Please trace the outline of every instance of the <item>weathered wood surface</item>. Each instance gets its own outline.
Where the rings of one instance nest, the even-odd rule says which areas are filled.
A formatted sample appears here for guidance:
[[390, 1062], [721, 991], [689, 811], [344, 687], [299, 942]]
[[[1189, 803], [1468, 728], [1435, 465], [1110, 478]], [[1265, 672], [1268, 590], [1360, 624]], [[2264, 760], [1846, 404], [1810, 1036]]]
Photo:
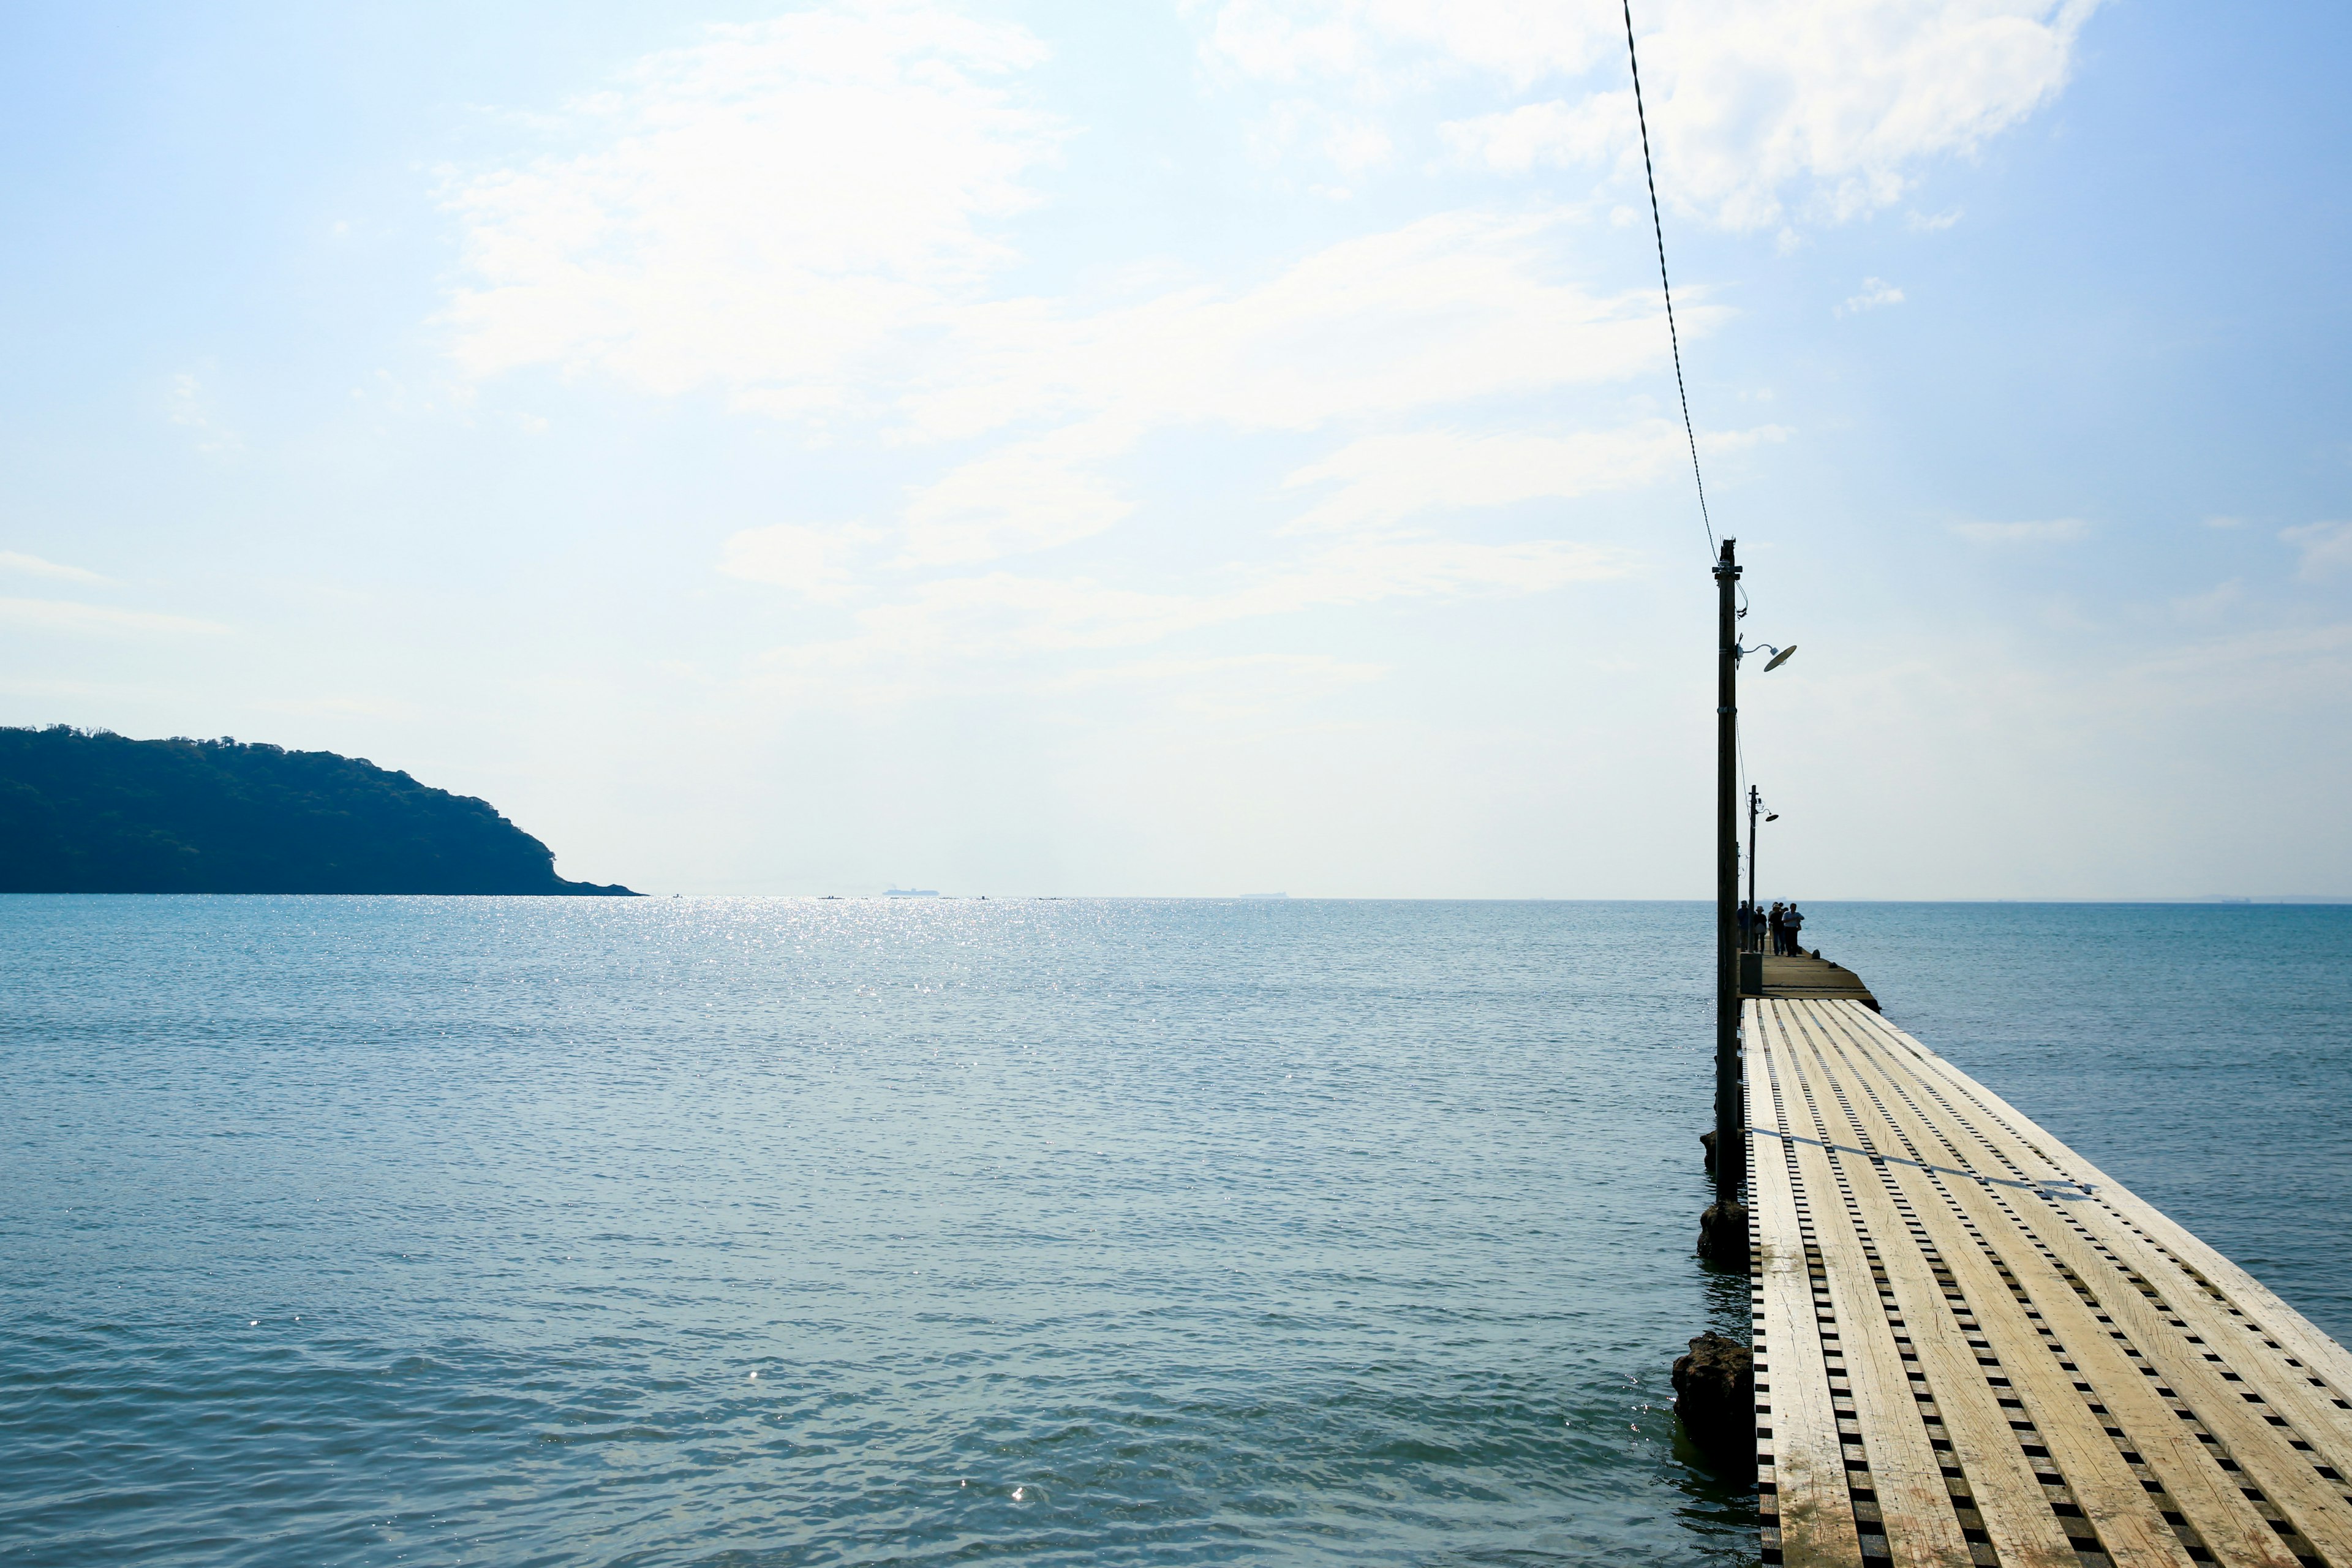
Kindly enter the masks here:
[[2008, 1564], [2021, 1568], [2184, 1568], [2200, 1562], [2274, 1568], [2352, 1567], [2352, 1355], [2236, 1268], [1857, 999], [1766, 997], [1745, 1003], [1759, 1472], [1764, 1562], [1795, 1564]]
[[1769, 998], [1801, 1000], [1854, 1000], [1875, 1009], [1879, 1004], [1855, 973], [1833, 963], [1803, 955], [1780, 956], [1760, 954], [1760, 987], [1743, 981], [1743, 994]]

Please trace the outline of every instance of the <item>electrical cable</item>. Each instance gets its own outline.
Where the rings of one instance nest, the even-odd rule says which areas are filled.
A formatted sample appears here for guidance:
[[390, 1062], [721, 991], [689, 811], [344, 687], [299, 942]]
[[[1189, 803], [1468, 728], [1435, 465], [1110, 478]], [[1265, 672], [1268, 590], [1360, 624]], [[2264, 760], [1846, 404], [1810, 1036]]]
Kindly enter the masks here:
[[1698, 500], [1711, 559], [1718, 553], [1706, 502], [1681, 361], [1664, 245], [1663, 228], [1640, 81], [1630, 0], [1623, 0], [1629, 59], [1660, 267], [1661, 280], [1678, 392], [1691, 457]]

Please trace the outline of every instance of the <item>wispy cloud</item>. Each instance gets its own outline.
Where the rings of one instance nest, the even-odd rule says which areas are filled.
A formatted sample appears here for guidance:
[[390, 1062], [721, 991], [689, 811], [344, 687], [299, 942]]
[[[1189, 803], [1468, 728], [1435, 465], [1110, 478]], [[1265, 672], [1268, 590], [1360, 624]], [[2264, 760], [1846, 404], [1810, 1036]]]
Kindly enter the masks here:
[[[1408, 533], [1349, 540], [1289, 562], [1229, 572], [1222, 587], [1194, 592], [1134, 590], [1084, 578], [1027, 576], [1003, 572], [925, 582], [856, 613], [856, 631], [848, 637], [776, 648], [766, 658], [775, 681], [837, 700], [866, 701], [928, 690], [940, 669], [1085, 651], [1137, 647], [1215, 626], [1310, 609], [1363, 605], [1404, 598], [1442, 600], [1523, 595], [1626, 575], [1635, 560], [1622, 551], [1550, 539], [1490, 545]], [[853, 684], [835, 684], [845, 675], [863, 675]]]
[[38, 630], [87, 635], [214, 635], [229, 629], [220, 624], [183, 616], [64, 601], [0, 598], [0, 622]]
[[861, 546], [875, 538], [879, 531], [858, 523], [828, 527], [779, 524], [736, 532], [725, 542], [722, 570], [735, 578], [788, 588], [814, 602], [837, 602], [852, 597], [857, 584], [846, 563]]
[[1316, 655], [1255, 654], [1222, 658], [1143, 660], [1085, 668], [1044, 682], [1043, 690], [1076, 692], [1113, 687], [1151, 691], [1177, 710], [1222, 721], [1254, 718], [1294, 709], [1305, 702], [1379, 680], [1389, 673], [1387, 666]]
[[2282, 530], [2280, 538], [2301, 552], [2296, 574], [2306, 580], [2316, 581], [2352, 569], [2352, 521], [2329, 521]]
[[448, 303], [457, 360], [478, 376], [540, 363], [607, 374], [667, 395], [716, 381], [772, 413], [819, 414], [848, 408], [867, 374], [905, 375], [887, 348], [900, 333], [933, 327], [1013, 255], [992, 226], [1036, 201], [1026, 176], [1052, 157], [1063, 130], [1054, 118], [1019, 103], [1001, 83], [1045, 58], [1045, 46], [1018, 26], [977, 21], [934, 5], [878, 3], [812, 8], [760, 25], [711, 28], [702, 44], [650, 57], [612, 91], [578, 103], [553, 122], [553, 133], [575, 148], [528, 163], [451, 177], [446, 200], [462, 223], [468, 281]]
[[[715, 389], [737, 407], [835, 436], [856, 427], [907, 455], [902, 499], [846, 523], [790, 518], [727, 539], [720, 569], [843, 610], [855, 630], [770, 655], [780, 679], [855, 670], [887, 683], [915, 668], [1147, 646], [1211, 626], [1315, 609], [1547, 592], [1632, 571], [1629, 556], [1567, 538], [1472, 542], [1440, 531], [1460, 512], [1654, 484], [1684, 459], [1672, 422], [1495, 433], [1496, 404], [1660, 371], [1666, 337], [1651, 291], [1597, 293], [1576, 279], [1591, 212], [1574, 207], [1460, 207], [1340, 239], [1238, 279], [1181, 278], [1077, 297], [1005, 293], [1018, 217], [1035, 206], [1069, 127], [1030, 100], [1045, 47], [1022, 27], [977, 21], [925, 0], [843, 0], [754, 26], [714, 28], [548, 120], [545, 154], [449, 176], [445, 195], [461, 229], [465, 268], [444, 312], [458, 365], [478, 380], [535, 366], [601, 377], [659, 396]], [[1692, 0], [1667, 0], [1647, 48], [1672, 132], [1661, 148], [1684, 197], [1735, 227], [1784, 220], [1790, 204], [1834, 218], [1896, 200], [1920, 158], [1964, 149], [2028, 111], [2061, 81], [2084, 0], [1945, 0], [1890, 20], [1859, 0], [1773, 0], [1728, 24]], [[1435, 141], [1501, 172], [1582, 163], [1622, 174], [1633, 128], [1612, 18], [1598, 10], [1503, 0], [1226, 0], [1197, 6], [1206, 56], [1225, 82], [1274, 85], [1280, 142], [1350, 182]], [[1302, 551], [1258, 541], [1139, 585], [1053, 572], [1047, 552], [1128, 524], [1140, 510], [1123, 470], [1154, 433], [1207, 428], [1322, 437], [1283, 482], [1302, 505], [1282, 531], [1319, 540]], [[1521, 99], [1439, 127], [1412, 108], [1442, 78]], [[1979, 542], [2074, 537], [2081, 523], [1962, 524]], [[1727, 315], [1695, 287], [1685, 315], [1685, 342]], [[1842, 311], [1896, 303], [1902, 290], [1872, 278]], [[1708, 437], [1718, 449], [1785, 437], [1769, 426]], [[1606, 65], [1598, 90], [1566, 90]], [[1024, 556], [1029, 571], [979, 570]]]
[[917, 493], [904, 510], [904, 546], [898, 563], [907, 566], [961, 565], [1050, 548], [1102, 531], [1129, 515], [1134, 505], [1097, 467], [1122, 453], [1132, 441], [1137, 426], [1130, 422], [1097, 419], [1064, 427], [1041, 437], [1010, 443], [960, 466]]
[[[2136, 673], [2166, 678], [2186, 678], [2199, 683], [2203, 701], [2242, 701], [2254, 695], [2275, 699], [2288, 683], [2308, 686], [2340, 682], [2352, 668], [2352, 623], [2310, 626], [2276, 627], [2205, 639], [2179, 647], [2162, 648], [2131, 668]], [[2246, 679], [2246, 671], [2260, 670], [2260, 679]]]
[[[1050, 549], [1112, 529], [1136, 509], [1115, 478], [1118, 463], [1151, 432], [1187, 426], [1296, 433], [1349, 422], [1402, 421], [1467, 401], [1622, 378], [1664, 362], [1664, 326], [1651, 294], [1595, 295], [1568, 272], [1579, 223], [1570, 211], [1451, 211], [1331, 244], [1234, 287], [1195, 281], [1119, 298], [996, 297], [995, 272], [1013, 257], [999, 223], [1034, 201], [1026, 178], [1051, 156], [1061, 126], [1019, 102], [1018, 79], [1045, 55], [1030, 35], [921, 4], [820, 7], [650, 59], [607, 93], [557, 121], [570, 152], [452, 182], [469, 274], [446, 308], [459, 365], [481, 378], [536, 364], [607, 376], [660, 395], [716, 386], [740, 408], [835, 432], [854, 424], [905, 445], [982, 442], [945, 472], [913, 472], [899, 515], [871, 520], [898, 534], [898, 569], [956, 568]], [[729, 570], [843, 589], [845, 578], [811, 574], [813, 536], [774, 534], [742, 543]], [[1693, 290], [1685, 331], [1703, 334], [1726, 314]]]
[[94, 572], [24, 553], [0, 551], [0, 570], [31, 575], [110, 586], [112, 581]]
[[2181, 620], [2200, 624], [2219, 622], [2243, 608], [2248, 597], [2242, 579], [2231, 578], [2202, 593], [2177, 597], [2171, 602], [2174, 612]]
[[[1624, 430], [1479, 441], [1449, 428], [1463, 410], [1662, 371], [1667, 337], [1652, 291], [1596, 292], [1577, 277], [1588, 214], [1559, 206], [1442, 210], [1215, 279], [1159, 268], [1086, 295], [1006, 294], [1013, 234], [1067, 129], [1026, 99], [1045, 47], [1021, 28], [974, 22], [938, 5], [874, 0], [817, 6], [649, 58], [602, 94], [549, 120], [546, 154], [450, 177], [445, 194], [461, 230], [465, 268], [444, 312], [457, 364], [478, 381], [538, 365], [665, 395], [712, 389], [744, 411], [892, 448], [900, 498], [845, 523], [787, 517], [726, 540], [719, 570], [848, 612], [852, 636], [775, 651], [772, 669], [888, 671], [1144, 645], [1202, 627], [1335, 606], [1545, 592], [1631, 570], [1623, 555], [1559, 537], [1478, 543], [1442, 537], [1421, 513], [1642, 485], [1674, 465], [1678, 436], [1662, 420]], [[1149, 437], [1206, 429], [1328, 439], [1329, 456], [1294, 462], [1296, 486], [1328, 486], [1301, 526], [1335, 538], [1303, 551], [1242, 539], [1129, 587], [1097, 559], [1093, 576], [1055, 575], [1047, 552], [1123, 525], [1140, 510], [1125, 470]], [[1556, 63], [1577, 59], [1583, 22], [1461, 26], [1432, 14], [1433, 37], [1505, 72], [1514, 49], [1540, 36]], [[1387, 123], [1369, 109], [1315, 119], [1342, 170], [1371, 168], [1390, 155]], [[1728, 312], [1691, 289], [1684, 341], [1718, 326]], [[1315, 54], [1314, 41], [1283, 33], [1263, 47]], [[1024, 572], [977, 570], [1018, 556], [1036, 563]]]
[[194, 433], [195, 450], [207, 455], [219, 456], [241, 450], [243, 442], [236, 433], [221, 423], [214, 411], [214, 400], [200, 380], [193, 374], [184, 373], [173, 376], [167, 398], [167, 416], [172, 424]]
[[1903, 290], [1881, 279], [1871, 277], [1864, 279], [1860, 292], [1847, 298], [1832, 313], [1841, 317], [1903, 302], [1905, 296]]
[[2063, 518], [2032, 521], [1972, 521], [1951, 525], [1953, 533], [1974, 542], [1990, 545], [2056, 543], [2081, 540], [2090, 533], [2090, 525], [2082, 519]]
[[[1616, 430], [1540, 436], [1433, 430], [1366, 437], [1294, 472], [1284, 481], [1286, 488], [1335, 484], [1338, 488], [1287, 525], [1286, 531], [1336, 531], [1390, 525], [1425, 510], [1496, 506], [1538, 499], [1561, 500], [1640, 486], [1688, 464], [1685, 433], [1679, 424], [1658, 418]], [[1712, 435], [1705, 444], [1718, 452], [1786, 436], [1778, 426]]]
[[[1653, 142], [1670, 199], [1733, 228], [1767, 228], [1800, 216], [1832, 223], [1901, 201], [1927, 159], [1970, 151], [2044, 104], [2067, 80], [2074, 38], [2096, 0], [1935, 0], [1899, 7], [1878, 0], [1759, 0], [1731, 12], [1700, 0], [1663, 0], [1645, 8], [1652, 28], [1643, 44]], [[1317, 88], [1353, 102], [1408, 106], [1437, 89], [1483, 78], [1515, 96], [1556, 83], [1549, 96], [1444, 123], [1439, 134], [1461, 156], [1501, 172], [1583, 166], [1638, 176], [1638, 140], [1631, 91], [1621, 85], [1622, 37], [1609, 7], [1528, 4], [1528, 0], [1226, 0], [1209, 12], [1202, 49], [1221, 68], [1277, 87], [1289, 101]], [[1584, 83], [1604, 61], [1612, 78], [1601, 90], [1556, 90]]]

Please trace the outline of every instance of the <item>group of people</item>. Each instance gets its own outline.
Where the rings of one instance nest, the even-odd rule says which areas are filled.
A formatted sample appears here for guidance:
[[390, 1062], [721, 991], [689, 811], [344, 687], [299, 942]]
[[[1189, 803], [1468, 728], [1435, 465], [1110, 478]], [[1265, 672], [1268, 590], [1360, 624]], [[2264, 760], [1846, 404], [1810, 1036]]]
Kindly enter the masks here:
[[1741, 948], [1783, 956], [1801, 953], [1800, 936], [1804, 918], [1793, 902], [1773, 901], [1766, 911], [1758, 911], [1748, 900], [1742, 900], [1738, 907], [1737, 917]]

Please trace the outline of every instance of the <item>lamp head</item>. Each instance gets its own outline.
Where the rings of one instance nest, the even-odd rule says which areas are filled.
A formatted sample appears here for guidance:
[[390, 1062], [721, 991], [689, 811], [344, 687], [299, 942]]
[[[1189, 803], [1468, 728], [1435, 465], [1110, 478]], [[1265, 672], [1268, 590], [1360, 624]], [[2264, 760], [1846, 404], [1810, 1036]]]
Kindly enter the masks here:
[[1767, 813], [1765, 819], [1768, 822], [1778, 821], [1778, 813]]
[[1796, 650], [1796, 645], [1790, 645], [1787, 648], [1776, 650], [1773, 657], [1763, 668], [1768, 672], [1778, 668], [1790, 658]]

